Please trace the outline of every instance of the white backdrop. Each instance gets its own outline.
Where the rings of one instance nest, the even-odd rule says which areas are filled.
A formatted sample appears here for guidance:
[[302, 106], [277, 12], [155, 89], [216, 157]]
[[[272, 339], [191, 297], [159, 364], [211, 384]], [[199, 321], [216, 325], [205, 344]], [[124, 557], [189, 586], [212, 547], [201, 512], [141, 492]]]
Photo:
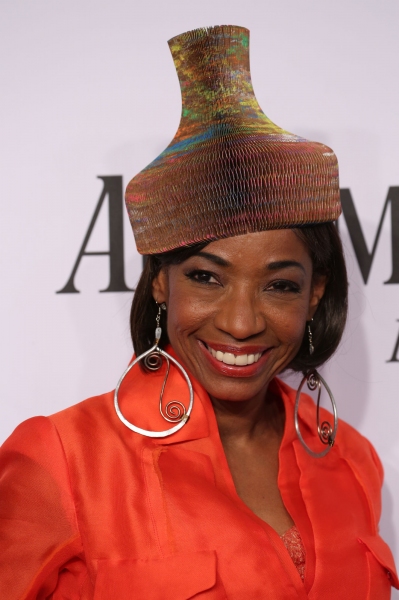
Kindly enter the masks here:
[[[180, 118], [180, 90], [166, 40], [195, 27], [227, 23], [247, 26], [251, 31], [251, 69], [256, 96], [266, 114], [279, 125], [302, 136], [326, 143], [336, 151], [340, 162], [341, 187], [350, 189], [369, 252], [372, 248], [389, 188], [399, 187], [399, 35], [399, 5], [397, 0], [268, 0], [203, 0], [194, 3], [189, 0], [139, 2], [132, 0], [36, 0], [32, 2], [16, 0], [3, 4], [0, 25], [1, 97], [1, 304], [1, 351], [2, 385], [0, 441], [6, 438], [20, 421], [35, 414], [50, 414], [89, 396], [112, 389], [131, 355], [128, 322], [131, 292], [98, 292], [109, 285], [109, 256], [83, 256], [74, 282], [80, 294], [56, 294], [67, 282], [103, 188], [100, 176], [123, 176], [123, 186], [171, 141]], [[349, 324], [341, 348], [323, 372], [334, 392], [342, 416], [370, 438], [382, 458], [386, 470], [382, 530], [399, 563], [399, 393], [399, 359], [390, 363], [399, 334], [399, 283], [383, 284], [391, 277], [393, 251], [398, 262], [399, 222], [391, 238], [391, 205], [387, 209], [367, 284], [363, 280], [345, 221], [341, 216], [340, 225], [348, 260], [351, 287]], [[141, 258], [136, 253], [129, 225], [125, 217], [125, 274], [127, 286], [134, 287], [141, 269]], [[86, 251], [108, 250], [108, 215], [106, 198]]]

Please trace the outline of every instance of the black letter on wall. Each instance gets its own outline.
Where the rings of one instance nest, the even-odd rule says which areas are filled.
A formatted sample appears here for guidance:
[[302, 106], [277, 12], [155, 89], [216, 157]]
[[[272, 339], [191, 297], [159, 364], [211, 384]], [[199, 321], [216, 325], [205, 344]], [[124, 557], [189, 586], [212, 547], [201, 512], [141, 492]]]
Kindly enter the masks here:
[[391, 233], [392, 255], [392, 273], [390, 279], [383, 283], [390, 284], [394, 283], [399, 284], [399, 187], [390, 187], [387, 195], [371, 252], [369, 253], [360, 223], [351, 194], [349, 189], [341, 189], [341, 198], [343, 214], [346, 222], [354, 250], [364, 282], [367, 283], [381, 232], [383, 222], [389, 203], [391, 203]]
[[[397, 338], [395, 346], [393, 352], [392, 357], [387, 361], [385, 362], [398, 362], [399, 364], [399, 359], [398, 355], [399, 351], [399, 333]], [[399, 323], [399, 320], [398, 321]]]
[[[123, 201], [122, 176], [99, 176], [104, 184], [103, 189], [76, 260], [70, 276], [65, 286], [55, 293], [79, 293], [74, 284], [74, 279], [80, 263], [83, 256], [96, 255], [108, 255], [110, 267], [110, 279], [108, 287], [100, 292], [117, 292], [132, 291], [126, 285], [124, 277], [124, 249], [123, 226]], [[95, 252], [85, 251], [104, 201], [108, 195], [109, 240], [109, 251], [104, 251]]]

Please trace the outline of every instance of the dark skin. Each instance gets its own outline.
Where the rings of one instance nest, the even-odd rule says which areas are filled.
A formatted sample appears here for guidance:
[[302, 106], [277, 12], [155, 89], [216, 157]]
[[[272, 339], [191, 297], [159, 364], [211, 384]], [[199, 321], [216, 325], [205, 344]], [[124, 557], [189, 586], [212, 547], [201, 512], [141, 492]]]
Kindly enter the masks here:
[[[283, 433], [285, 416], [282, 401], [268, 391], [269, 382], [288, 365], [298, 352], [305, 332], [306, 324], [313, 316], [324, 293], [326, 277], [314, 277], [311, 258], [305, 245], [292, 230], [273, 230], [229, 238], [210, 243], [201, 252], [182, 263], [162, 270], [153, 283], [153, 296], [156, 301], [167, 305], [167, 318], [169, 339], [179, 359], [208, 392], [214, 409], [224, 450], [238, 495], [255, 514], [271, 526], [281, 535], [294, 524], [285, 508], [277, 485], [278, 469], [278, 453]], [[212, 349], [221, 351], [225, 360], [227, 353], [237, 356], [260, 355], [252, 366], [230, 366], [209, 356]]]

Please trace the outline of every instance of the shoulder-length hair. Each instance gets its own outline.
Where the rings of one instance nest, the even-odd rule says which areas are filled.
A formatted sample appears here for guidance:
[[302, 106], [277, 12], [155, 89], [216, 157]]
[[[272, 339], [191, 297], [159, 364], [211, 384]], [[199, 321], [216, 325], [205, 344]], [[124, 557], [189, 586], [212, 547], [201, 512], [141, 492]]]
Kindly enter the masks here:
[[[341, 241], [335, 223], [325, 223], [292, 229], [307, 247], [313, 263], [313, 277], [327, 275], [325, 292], [319, 304], [311, 326], [313, 338], [314, 352], [310, 356], [307, 331], [305, 330], [301, 346], [296, 356], [286, 368], [301, 372], [318, 367], [327, 361], [334, 353], [340, 342], [346, 322], [348, 302], [348, 287], [346, 267]], [[148, 255], [145, 259], [145, 264], [134, 295], [130, 317], [130, 327], [134, 350], [137, 356], [148, 350], [154, 343], [155, 321], [158, 309], [152, 295], [152, 283], [162, 268], [182, 263], [205, 247], [209, 242], [203, 242], [195, 245], [181, 248], [160, 254]], [[163, 347], [169, 343], [166, 325], [166, 314], [162, 310], [161, 323], [163, 332], [159, 347]]]

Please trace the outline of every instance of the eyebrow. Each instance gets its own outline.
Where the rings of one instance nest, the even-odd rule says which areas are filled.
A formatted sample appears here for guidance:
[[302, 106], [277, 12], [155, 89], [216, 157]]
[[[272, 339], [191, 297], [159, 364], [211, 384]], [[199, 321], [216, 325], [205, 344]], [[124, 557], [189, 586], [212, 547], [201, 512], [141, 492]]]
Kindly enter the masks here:
[[216, 255], [206, 252], [201, 251], [196, 254], [196, 256], [200, 256], [207, 259], [216, 264], [220, 266], [227, 266], [225, 267], [232, 266], [230, 262]]
[[266, 268], [269, 270], [274, 271], [286, 268], [295, 267], [300, 268], [305, 274], [305, 269], [304, 267], [300, 262], [291, 260], [284, 260], [280, 261], [276, 261], [268, 264]]
[[[281, 260], [272, 262], [266, 265], [266, 270], [275, 271], [287, 268], [296, 267], [303, 271], [305, 274], [305, 268], [300, 262], [292, 260]], [[208, 252], [201, 251], [196, 254], [220, 266], [228, 267], [231, 266], [231, 263], [223, 258]]]

